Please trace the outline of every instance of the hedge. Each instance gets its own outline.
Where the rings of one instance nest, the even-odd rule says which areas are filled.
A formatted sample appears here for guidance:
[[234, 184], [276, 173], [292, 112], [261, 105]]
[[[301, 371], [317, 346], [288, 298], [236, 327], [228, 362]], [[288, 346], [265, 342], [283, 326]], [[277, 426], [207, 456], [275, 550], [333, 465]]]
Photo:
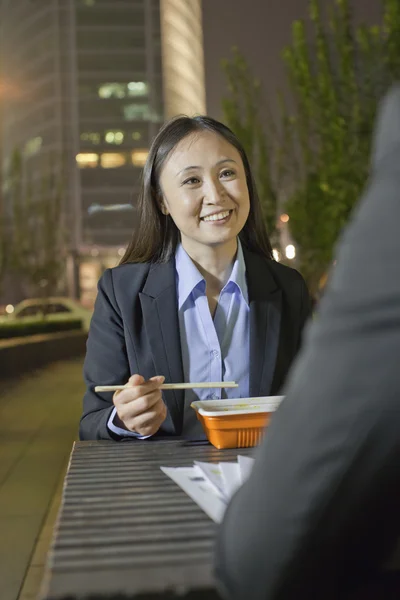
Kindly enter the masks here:
[[79, 319], [70, 319], [68, 320], [59, 320], [55, 321], [45, 320], [36, 320], [20, 322], [0, 322], [0, 339], [5, 339], [35, 335], [82, 329], [82, 321]]

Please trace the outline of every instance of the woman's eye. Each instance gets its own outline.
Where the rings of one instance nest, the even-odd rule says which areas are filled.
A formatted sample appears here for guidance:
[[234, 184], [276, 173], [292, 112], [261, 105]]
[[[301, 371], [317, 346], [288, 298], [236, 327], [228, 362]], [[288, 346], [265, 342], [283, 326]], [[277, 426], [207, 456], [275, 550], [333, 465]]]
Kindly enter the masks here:
[[221, 172], [221, 177], [231, 177], [235, 175], [235, 173], [234, 171], [230, 169], [227, 169]]
[[183, 182], [183, 185], [194, 185], [199, 183], [199, 179], [196, 177], [191, 177]]

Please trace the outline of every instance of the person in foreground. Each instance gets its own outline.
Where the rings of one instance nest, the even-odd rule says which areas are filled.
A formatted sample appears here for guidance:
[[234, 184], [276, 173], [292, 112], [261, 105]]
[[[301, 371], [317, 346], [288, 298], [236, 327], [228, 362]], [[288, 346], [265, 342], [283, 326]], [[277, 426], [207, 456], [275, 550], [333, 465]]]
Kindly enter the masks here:
[[353, 216], [339, 247], [337, 262], [317, 317], [307, 331], [304, 347], [286, 384], [286, 397], [273, 419], [257, 455], [251, 477], [230, 503], [219, 531], [216, 550], [216, 575], [224, 598], [253, 600], [334, 599], [386, 600], [400, 597], [400, 368], [400, 281], [398, 225], [400, 218], [400, 86], [389, 93], [382, 107], [375, 134], [371, 179], [363, 199]]
[[[298, 272], [273, 261], [271, 247], [263, 222], [260, 205], [247, 157], [241, 144], [226, 126], [208, 117], [178, 117], [166, 124], [154, 140], [144, 170], [142, 187], [138, 207], [138, 223], [131, 242], [119, 266], [105, 271], [98, 284], [98, 293], [88, 339], [84, 373], [87, 389], [80, 426], [80, 439], [121, 439], [152, 436], [158, 433], [199, 438], [204, 434], [190, 404], [192, 400], [225, 397], [242, 397], [276, 394], [283, 384], [287, 373], [300, 345], [303, 326], [310, 313], [310, 300], [304, 281]], [[159, 390], [164, 383], [236, 381], [240, 388], [228, 390]], [[95, 393], [94, 386], [128, 384], [129, 388], [117, 393]]]

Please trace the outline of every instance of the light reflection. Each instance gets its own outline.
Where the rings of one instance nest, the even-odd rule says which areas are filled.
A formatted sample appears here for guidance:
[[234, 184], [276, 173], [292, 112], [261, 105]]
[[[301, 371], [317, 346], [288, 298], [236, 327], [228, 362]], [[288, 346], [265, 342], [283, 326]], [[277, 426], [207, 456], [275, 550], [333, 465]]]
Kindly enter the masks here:
[[291, 260], [295, 258], [296, 254], [296, 250], [294, 245], [290, 244], [291, 245], [286, 246], [285, 253], [287, 258]]

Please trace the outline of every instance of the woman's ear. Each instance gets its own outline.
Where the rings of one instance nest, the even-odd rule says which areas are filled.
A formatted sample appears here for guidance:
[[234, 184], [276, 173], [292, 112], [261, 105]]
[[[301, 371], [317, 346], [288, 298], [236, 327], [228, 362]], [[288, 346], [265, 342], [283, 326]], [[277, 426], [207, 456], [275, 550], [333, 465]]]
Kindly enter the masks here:
[[160, 194], [159, 198], [158, 199], [159, 206], [162, 213], [167, 216], [169, 213], [169, 211], [162, 195]]

